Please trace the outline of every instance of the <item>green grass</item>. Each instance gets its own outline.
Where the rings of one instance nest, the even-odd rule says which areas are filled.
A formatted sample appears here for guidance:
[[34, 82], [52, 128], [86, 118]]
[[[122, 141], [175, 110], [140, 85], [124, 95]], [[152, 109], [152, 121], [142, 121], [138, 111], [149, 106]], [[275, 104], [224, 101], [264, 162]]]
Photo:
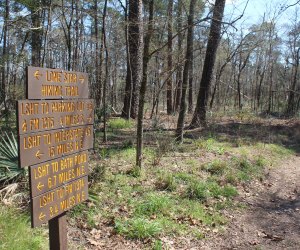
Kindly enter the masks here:
[[209, 197], [217, 198], [221, 196], [230, 198], [236, 196], [238, 193], [234, 187], [229, 185], [223, 187], [221, 186], [217, 183], [213, 181], [194, 181], [190, 183], [189, 184], [186, 191], [186, 195], [191, 199], [196, 199], [200, 201], [206, 201]]
[[127, 129], [132, 128], [134, 124], [133, 123], [131, 120], [128, 120], [120, 118], [115, 118], [117, 119], [110, 119], [108, 122], [108, 127], [113, 130]]
[[[115, 232], [131, 239], [151, 239], [145, 241], [148, 249], [161, 249], [165, 247], [159, 239], [166, 236], [174, 237], [187, 235], [196, 239], [205, 237], [207, 231], [214, 229], [222, 230], [222, 225], [226, 224], [227, 218], [223, 215], [224, 209], [232, 211], [242, 204], [233, 198], [238, 195], [236, 186], [253, 179], [262, 177], [264, 168], [274, 165], [276, 160], [291, 155], [292, 151], [276, 144], [259, 143], [253, 138], [244, 136], [236, 139], [225, 134], [201, 134], [202, 138], [193, 140], [186, 138], [183, 144], [174, 144], [169, 134], [160, 131], [158, 135], [147, 132], [144, 137], [147, 142], [143, 151], [143, 165], [142, 172], [137, 171], [133, 168], [135, 161], [135, 150], [132, 141], [127, 141], [111, 148], [100, 151], [101, 160], [95, 168], [95, 180], [101, 180], [92, 186], [93, 191], [99, 195], [99, 200], [94, 203], [96, 209], [89, 213], [82, 211], [84, 220], [89, 227], [107, 221], [114, 224]], [[113, 125], [115, 130], [121, 127]], [[98, 167], [104, 165], [105, 169]]]
[[147, 215], [163, 214], [167, 214], [172, 207], [173, 205], [171, 199], [168, 197], [158, 193], [152, 193], [147, 195], [146, 196], [143, 202], [142, 202], [136, 206], [135, 214], [142, 216]]
[[14, 209], [2, 206], [0, 206], [0, 249], [6, 250], [10, 249], [17, 250], [40, 250], [47, 249], [48, 241], [42, 234], [42, 229], [31, 229], [28, 216]]
[[227, 145], [223, 143], [219, 142], [214, 138], [209, 138], [207, 139], [199, 139], [195, 141], [196, 146], [200, 149], [206, 150], [206, 151], [214, 153], [219, 155], [223, 155], [225, 153]]
[[227, 162], [223, 160], [216, 159], [209, 163], [203, 165], [202, 168], [210, 173], [215, 175], [219, 175], [223, 174], [228, 167], [227, 164]]
[[162, 230], [161, 226], [158, 222], [149, 220], [144, 218], [137, 218], [136, 217], [126, 220], [117, 220], [115, 223], [115, 228], [116, 232], [129, 238], [134, 239], [144, 239], [154, 237], [158, 235]]
[[158, 190], [175, 191], [177, 187], [176, 179], [175, 178], [173, 174], [165, 172], [161, 172], [163, 173], [160, 173], [155, 184], [155, 185]]

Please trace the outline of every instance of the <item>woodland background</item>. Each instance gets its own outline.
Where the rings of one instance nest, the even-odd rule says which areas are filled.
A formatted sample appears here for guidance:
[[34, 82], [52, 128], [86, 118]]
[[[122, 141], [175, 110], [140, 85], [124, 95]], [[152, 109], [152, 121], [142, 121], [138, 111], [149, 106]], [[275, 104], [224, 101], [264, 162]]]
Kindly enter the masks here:
[[30, 230], [28, 170], [19, 168], [16, 120], [16, 100], [26, 99], [26, 66], [33, 66], [85, 72], [89, 73], [90, 97], [95, 99], [95, 141], [89, 164], [89, 199], [68, 212], [68, 238], [71, 249], [246, 249], [252, 248], [283, 249], [300, 246], [299, 212], [300, 192], [299, 181], [300, 125], [299, 121], [300, 107], [300, 0], [270, 1], [255, 1], [265, 8], [257, 14], [251, 0], [85, 0], [0, 0], [0, 249], [46, 249], [48, 229]]

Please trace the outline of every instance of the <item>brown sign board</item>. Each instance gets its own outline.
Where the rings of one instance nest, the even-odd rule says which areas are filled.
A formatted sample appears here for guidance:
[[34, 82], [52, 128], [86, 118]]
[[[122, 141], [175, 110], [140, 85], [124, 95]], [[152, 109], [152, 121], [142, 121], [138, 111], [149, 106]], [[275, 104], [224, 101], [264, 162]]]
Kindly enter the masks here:
[[19, 158], [20, 166], [23, 167], [41, 163], [58, 158], [63, 156], [72, 154], [89, 149], [93, 147], [93, 125], [88, 125], [84, 126], [81, 126], [63, 129], [54, 130], [39, 132], [38, 133], [24, 134], [19, 136]]
[[94, 120], [94, 101], [91, 99], [84, 99], [80, 100], [41, 100], [43, 101], [35, 100], [24, 100], [18, 101], [18, 126], [19, 134], [23, 134], [62, 128], [71, 127], [89, 124], [93, 124]]
[[70, 99], [87, 98], [89, 97], [88, 78], [88, 73], [65, 71], [61, 69], [53, 69], [36, 67], [28, 66], [27, 71], [27, 99]]
[[32, 199], [31, 203], [32, 213], [32, 227], [36, 227], [54, 218], [75, 206], [76, 205], [84, 201], [88, 198], [88, 178], [86, 175], [85, 177], [77, 179], [64, 185], [43, 194]]
[[31, 197], [35, 197], [72, 181], [87, 175], [89, 170], [88, 169], [88, 162], [89, 158], [88, 151], [84, 151], [74, 154], [70, 155], [50, 161], [38, 164], [30, 167], [30, 179]]

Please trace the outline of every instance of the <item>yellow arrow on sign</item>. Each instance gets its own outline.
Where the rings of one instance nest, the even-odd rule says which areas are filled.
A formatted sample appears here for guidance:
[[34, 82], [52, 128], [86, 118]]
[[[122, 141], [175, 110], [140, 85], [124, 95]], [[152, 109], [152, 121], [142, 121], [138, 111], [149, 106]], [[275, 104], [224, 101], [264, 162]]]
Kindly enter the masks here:
[[27, 131], [27, 124], [25, 119], [22, 124], [22, 131], [25, 132]]
[[87, 118], [88, 122], [90, 122], [92, 121], [92, 115], [91, 115]]
[[40, 181], [37, 186], [37, 188], [40, 192], [43, 188], [44, 186]]
[[38, 150], [35, 156], [39, 159], [41, 159], [41, 156], [44, 155], [44, 154], [39, 151], [41, 150]]
[[39, 220], [42, 221], [43, 221], [46, 215], [42, 212], [41, 212], [39, 216]]
[[81, 82], [83, 84], [85, 80], [83, 76], [81, 75], [79, 79]]
[[34, 77], [38, 80], [41, 78], [39, 77], [43, 75], [41, 74], [39, 74], [39, 70], [38, 70], [34, 73]]

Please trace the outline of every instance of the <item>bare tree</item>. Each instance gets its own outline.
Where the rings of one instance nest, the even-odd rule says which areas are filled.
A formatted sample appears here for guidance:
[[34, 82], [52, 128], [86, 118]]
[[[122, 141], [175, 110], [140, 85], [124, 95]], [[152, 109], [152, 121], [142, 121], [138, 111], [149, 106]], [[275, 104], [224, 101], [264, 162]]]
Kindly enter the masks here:
[[211, 83], [213, 70], [215, 62], [216, 54], [220, 39], [221, 29], [221, 24], [223, 16], [225, 5], [225, 0], [216, 0], [215, 2], [209, 35], [203, 70], [202, 76], [200, 84], [200, 89], [198, 94], [196, 107], [193, 116], [193, 118], [189, 127], [193, 128], [201, 126], [206, 126], [206, 113], [208, 98], [209, 91]]
[[172, 72], [173, 64], [172, 54], [173, 48], [173, 17], [173, 0], [169, 0], [168, 3], [168, 29], [167, 27], [168, 33], [168, 47], [167, 45], [168, 50], [167, 61], [167, 65], [168, 77], [166, 87], [167, 85], [167, 114], [169, 114], [169, 115], [173, 113], [173, 103], [172, 105], [173, 97], [172, 93], [173, 91], [173, 78], [171, 73], [169, 72]]
[[194, 24], [194, 6], [196, 2], [196, 0], [191, 0], [190, 4], [188, 20], [187, 44], [186, 54], [185, 59], [186, 59], [183, 72], [182, 90], [180, 108], [179, 116], [178, 118], [176, 132], [176, 139], [178, 142], [182, 142], [183, 138], [184, 122], [186, 110], [186, 93], [188, 85], [188, 80], [189, 70], [192, 58], [192, 50], [193, 48], [192, 41], [194, 38], [193, 30]]
[[139, 100], [138, 116], [137, 131], [137, 137], [136, 164], [140, 169], [142, 165], [142, 159], [143, 137], [143, 127], [144, 111], [144, 107], [146, 90], [148, 75], [148, 64], [151, 56], [150, 55], [149, 51], [151, 38], [153, 33], [153, 12], [154, 0], [150, 0], [149, 3], [149, 13], [148, 28], [144, 41], [144, 45], [143, 66], [143, 74], [141, 84]]
[[[142, 0], [129, 0], [128, 31], [128, 38], [129, 54], [128, 52], [129, 59], [129, 63], [130, 71], [127, 67], [127, 77], [126, 81], [127, 85], [130, 79], [130, 86], [126, 86], [126, 91], [123, 110], [122, 113], [128, 119], [129, 113], [131, 118], [135, 119], [137, 114], [138, 90], [141, 81], [142, 75], [142, 66], [143, 40], [142, 31], [143, 27], [142, 18]], [[128, 94], [131, 96], [128, 99]]]

